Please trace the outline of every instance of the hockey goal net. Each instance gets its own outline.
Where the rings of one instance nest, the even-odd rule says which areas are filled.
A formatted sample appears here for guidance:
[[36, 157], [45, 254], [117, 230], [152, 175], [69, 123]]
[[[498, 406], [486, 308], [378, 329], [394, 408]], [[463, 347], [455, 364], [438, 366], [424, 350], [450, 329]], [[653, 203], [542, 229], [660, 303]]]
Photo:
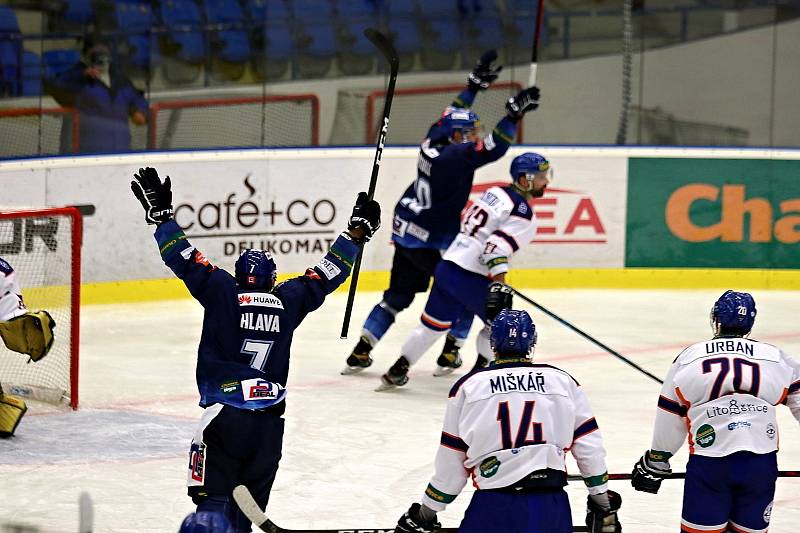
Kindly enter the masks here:
[[[428, 128], [463, 89], [464, 85], [439, 85], [397, 89], [394, 94], [386, 143], [397, 144], [416, 145], [420, 143]], [[385, 90], [357, 89], [343, 89], [338, 92], [337, 109], [334, 123], [332, 144], [357, 145], [371, 145], [375, 143], [385, 100]], [[485, 129], [491, 131], [495, 123], [505, 114], [504, 106], [507, 99], [521, 90], [521, 84], [513, 82], [494, 83], [488, 90], [478, 95], [472, 108], [478, 115]], [[517, 134], [517, 142], [523, 142], [522, 124], [520, 121]]]
[[3, 141], [0, 145], [0, 158], [4, 158], [46, 155], [56, 155], [62, 153], [77, 153], [79, 148], [79, 120], [77, 111], [71, 108], [18, 108], [16, 109], [0, 109], [0, 137]]
[[155, 150], [234, 147], [305, 146], [319, 144], [319, 98], [313, 94], [293, 94], [252, 97], [186, 100], [159, 102], [151, 105], [150, 112], [148, 149]]
[[30, 362], [27, 356], [9, 350], [0, 342], [0, 383], [5, 392], [23, 398], [55, 404], [66, 404], [77, 410], [79, 400], [78, 389], [80, 276], [80, 251], [82, 231], [82, 219], [78, 208], [58, 208], [0, 212], [0, 256], [15, 270], [25, 304], [31, 310], [46, 309], [56, 322], [53, 345], [47, 356], [37, 362]]

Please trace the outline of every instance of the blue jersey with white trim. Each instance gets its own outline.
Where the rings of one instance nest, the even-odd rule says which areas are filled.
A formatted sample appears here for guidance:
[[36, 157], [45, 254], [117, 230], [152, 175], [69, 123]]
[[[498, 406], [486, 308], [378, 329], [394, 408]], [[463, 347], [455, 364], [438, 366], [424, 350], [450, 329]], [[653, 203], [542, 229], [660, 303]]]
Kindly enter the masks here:
[[[478, 168], [501, 158], [507, 151], [516, 133], [516, 123], [505, 116], [490, 134], [474, 143], [450, 144], [428, 138], [421, 144], [417, 167], [417, 178], [406, 190], [394, 210], [392, 241], [408, 248], [446, 249], [458, 232], [460, 214], [469, 197], [475, 172]], [[453, 103], [468, 108], [475, 96], [468, 91], [463, 91]], [[429, 135], [436, 130], [435, 125], [429, 131]]]
[[173, 219], [157, 227], [155, 235], [164, 262], [185, 284], [194, 298], [202, 304], [205, 310], [197, 360], [196, 376], [202, 408], [217, 403], [250, 410], [261, 409], [279, 404], [285, 400], [291, 345], [294, 331], [309, 313], [320, 307], [326, 296], [338, 287], [347, 277], [358, 251], [357, 245], [344, 236], [340, 236], [320, 262], [303, 275], [280, 283], [270, 293], [241, 290], [232, 275], [212, 265], [199, 250], [190, 244], [182, 230]]

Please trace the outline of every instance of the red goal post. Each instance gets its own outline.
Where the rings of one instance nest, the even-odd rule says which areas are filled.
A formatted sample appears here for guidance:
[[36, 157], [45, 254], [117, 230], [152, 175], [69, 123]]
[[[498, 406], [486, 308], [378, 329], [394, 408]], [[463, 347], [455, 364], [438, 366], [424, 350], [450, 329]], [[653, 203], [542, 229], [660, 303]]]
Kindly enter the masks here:
[[[421, 141], [427, 127], [434, 122], [437, 113], [441, 112], [454, 98], [460, 91], [464, 90], [464, 85], [438, 85], [396, 89], [393, 98], [393, 112], [390, 119], [388, 136], [395, 144], [412, 142], [416, 144]], [[508, 97], [520, 91], [522, 87], [518, 82], [499, 82], [491, 85], [489, 89], [478, 94], [472, 108], [478, 113], [482, 123], [487, 129], [493, 127], [495, 119], [499, 120], [505, 113], [504, 104]], [[365, 114], [365, 144], [373, 144], [377, 136], [378, 121], [386, 93], [386, 90], [374, 90], [367, 95]], [[524, 138], [523, 122], [519, 121], [517, 128], [516, 143], [522, 143]]]
[[30, 363], [24, 355], [9, 350], [0, 342], [0, 382], [5, 392], [27, 400], [31, 399], [56, 404], [66, 404], [77, 410], [79, 403], [79, 363], [82, 215], [76, 207], [62, 207], [0, 212], [0, 256], [12, 266], [22, 291], [23, 299], [29, 310], [43, 309], [48, 311], [56, 322], [53, 345], [47, 356], [35, 363]]
[[310, 93], [246, 97], [164, 101], [150, 104], [148, 150], [265, 146], [315, 146], [319, 144], [319, 121], [320, 107], [318, 95]]

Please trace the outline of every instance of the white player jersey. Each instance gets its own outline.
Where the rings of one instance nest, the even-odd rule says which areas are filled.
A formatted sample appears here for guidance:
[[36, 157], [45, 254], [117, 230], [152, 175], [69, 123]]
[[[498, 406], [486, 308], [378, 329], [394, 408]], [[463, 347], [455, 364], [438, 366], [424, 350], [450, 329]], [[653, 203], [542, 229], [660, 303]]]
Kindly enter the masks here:
[[23, 302], [19, 285], [17, 281], [15, 272], [11, 266], [4, 260], [0, 258], [0, 321], [7, 321], [26, 312], [26, 308]]
[[777, 451], [779, 439], [775, 413], [776, 406], [784, 402], [789, 407], [796, 419], [800, 420], [800, 364], [777, 347], [766, 343], [739, 337], [721, 337], [691, 345], [678, 355], [665, 380], [658, 403], [652, 449], [674, 454], [688, 437], [690, 453], [704, 456], [721, 457], [741, 450], [762, 454]]
[[452, 388], [446, 410], [440, 446], [435, 459], [435, 472], [421, 502], [438, 512], [455, 499], [470, 476], [478, 490], [508, 487], [534, 472], [548, 468], [566, 472], [565, 453], [571, 451], [591, 493], [598, 494], [607, 490], [607, 469], [601, 435], [587, 399], [577, 382], [567, 373], [550, 365], [536, 364], [521, 359], [493, 365], [462, 377]]
[[465, 269], [485, 276], [489, 275], [493, 277], [509, 270], [508, 259], [518, 249], [532, 240], [536, 231], [536, 220], [532, 209], [523, 196], [510, 186], [504, 187], [494, 187], [490, 188], [462, 214], [460, 232], [443, 255], [443, 259], [451, 261]]

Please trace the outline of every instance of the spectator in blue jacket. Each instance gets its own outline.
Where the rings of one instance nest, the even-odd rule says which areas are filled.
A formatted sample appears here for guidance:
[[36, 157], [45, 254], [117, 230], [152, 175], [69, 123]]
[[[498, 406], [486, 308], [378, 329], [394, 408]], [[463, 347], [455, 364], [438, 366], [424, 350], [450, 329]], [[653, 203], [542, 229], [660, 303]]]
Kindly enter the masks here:
[[[141, 91], [137, 90], [130, 81], [111, 61], [110, 47], [104, 42], [90, 37], [85, 39], [81, 60], [58, 76], [45, 79], [45, 90], [62, 106], [75, 108], [79, 111], [80, 129], [79, 148], [82, 153], [126, 152], [131, 150], [131, 140], [129, 120], [139, 127], [147, 122], [148, 104]], [[62, 131], [62, 153], [73, 151], [66, 140], [70, 128], [64, 127]]]

